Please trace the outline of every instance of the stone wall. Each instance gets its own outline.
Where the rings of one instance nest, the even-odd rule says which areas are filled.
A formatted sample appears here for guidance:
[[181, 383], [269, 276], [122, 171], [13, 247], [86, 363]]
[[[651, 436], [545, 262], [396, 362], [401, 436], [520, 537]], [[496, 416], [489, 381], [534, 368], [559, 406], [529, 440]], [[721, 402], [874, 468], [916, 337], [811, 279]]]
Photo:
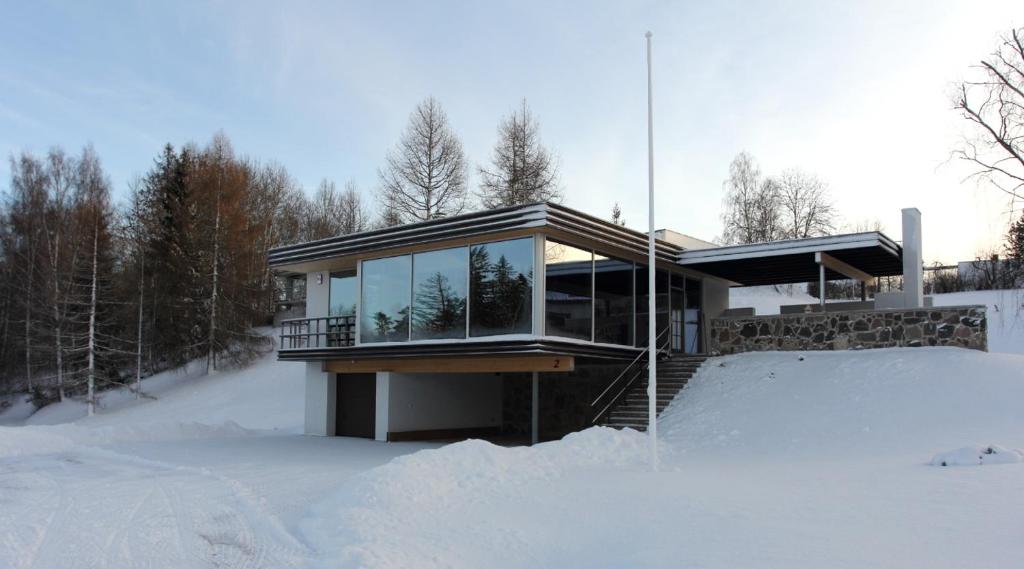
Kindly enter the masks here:
[[986, 314], [984, 305], [914, 309], [867, 310], [752, 317], [724, 317], [711, 320], [710, 347], [712, 353], [729, 354], [752, 351], [838, 350], [895, 347], [954, 346], [987, 351]]

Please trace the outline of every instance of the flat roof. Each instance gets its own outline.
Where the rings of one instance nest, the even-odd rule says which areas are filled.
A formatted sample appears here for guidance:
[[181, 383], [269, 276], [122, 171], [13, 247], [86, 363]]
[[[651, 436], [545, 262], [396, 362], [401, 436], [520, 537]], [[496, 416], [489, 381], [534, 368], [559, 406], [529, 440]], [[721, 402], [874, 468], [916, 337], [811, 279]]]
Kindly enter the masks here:
[[[819, 268], [815, 258], [815, 253], [825, 253], [871, 276], [893, 276], [902, 274], [902, 247], [893, 240], [878, 231], [831, 236], [719, 247], [708, 249], [682, 251], [677, 256], [677, 262], [681, 265], [746, 286], [811, 282], [819, 279]], [[848, 278], [842, 274], [827, 268], [826, 277], [829, 281]]]
[[[447, 242], [471, 240], [486, 241], [489, 235], [548, 231], [557, 239], [559, 235], [576, 238], [605, 246], [613, 251], [620, 251], [647, 256], [648, 235], [557, 204], [540, 202], [531, 204], [474, 212], [451, 217], [366, 231], [274, 248], [269, 252], [268, 263], [271, 268], [288, 271], [319, 270], [316, 262], [353, 255], [369, 255], [390, 250], [436, 243], [441, 248]], [[660, 261], [674, 263], [681, 248], [663, 240], [656, 240], [656, 253]]]

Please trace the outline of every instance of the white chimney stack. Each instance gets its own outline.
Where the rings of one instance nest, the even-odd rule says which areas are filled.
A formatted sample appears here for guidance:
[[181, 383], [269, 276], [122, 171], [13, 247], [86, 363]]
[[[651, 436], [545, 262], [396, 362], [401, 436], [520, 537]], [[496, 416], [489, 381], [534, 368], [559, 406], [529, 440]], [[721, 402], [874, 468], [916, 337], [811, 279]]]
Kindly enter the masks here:
[[919, 308], [924, 306], [923, 289], [923, 265], [922, 246], [921, 213], [917, 208], [904, 208], [902, 212], [902, 235], [904, 308]]

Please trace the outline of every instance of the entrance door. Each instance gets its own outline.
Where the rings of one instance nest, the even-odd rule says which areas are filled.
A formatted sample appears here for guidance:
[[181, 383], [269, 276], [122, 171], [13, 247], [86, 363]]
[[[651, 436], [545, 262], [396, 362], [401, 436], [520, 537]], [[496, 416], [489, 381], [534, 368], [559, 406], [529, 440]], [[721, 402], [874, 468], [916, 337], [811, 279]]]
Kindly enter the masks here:
[[671, 328], [670, 333], [671, 336], [670, 347], [673, 352], [679, 352], [684, 350], [684, 304], [685, 303], [684, 290], [681, 286], [676, 287], [676, 281], [683, 280], [678, 276], [673, 274], [673, 286], [671, 291], [670, 306], [670, 324]]
[[700, 338], [701, 326], [701, 300], [702, 296], [701, 281], [687, 278], [685, 282], [685, 310], [683, 316], [683, 337], [684, 345], [682, 350], [686, 353], [700, 353], [702, 347]]
[[374, 438], [375, 434], [376, 390], [376, 374], [337, 374], [336, 436]]

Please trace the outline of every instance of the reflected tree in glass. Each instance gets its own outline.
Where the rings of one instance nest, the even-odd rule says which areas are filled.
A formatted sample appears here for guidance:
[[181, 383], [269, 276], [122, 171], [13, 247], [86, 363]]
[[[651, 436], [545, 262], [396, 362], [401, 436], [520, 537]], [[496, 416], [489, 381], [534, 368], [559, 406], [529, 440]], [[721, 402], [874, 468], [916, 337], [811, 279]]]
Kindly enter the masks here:
[[413, 339], [464, 338], [466, 334], [466, 322], [468, 255], [467, 248], [463, 247], [414, 255], [414, 268], [415, 293], [413, 305]]
[[471, 336], [482, 336], [503, 334], [530, 333], [532, 329], [533, 240], [528, 238], [472, 246], [470, 254], [470, 284], [471, 288], [470, 331]]

